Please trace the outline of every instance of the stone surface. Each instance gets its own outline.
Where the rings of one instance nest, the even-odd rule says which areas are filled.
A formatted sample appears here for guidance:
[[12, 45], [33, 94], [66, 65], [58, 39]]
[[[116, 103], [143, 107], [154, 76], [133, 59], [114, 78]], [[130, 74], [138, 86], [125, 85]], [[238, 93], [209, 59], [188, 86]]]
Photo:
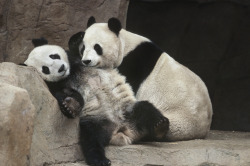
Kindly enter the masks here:
[[[29, 165], [30, 152], [30, 148], [32, 139], [33, 131], [34, 114], [35, 109], [29, 98], [27, 91], [21, 88], [8, 84], [2, 83], [2, 80], [0, 80], [0, 161], [0, 165], [6, 166], [9, 165], [14, 166], [25, 165]], [[1, 76], [1, 69], [0, 71], [0, 78]]]
[[[161, 143], [146, 143], [134, 145], [119, 147], [115, 146], [111, 146], [107, 148], [107, 155], [111, 160], [113, 166], [181, 166], [229, 166], [250, 166], [250, 160], [249, 156], [250, 152], [250, 132], [232, 132], [214, 131], [210, 131], [208, 137], [204, 140], [196, 140], [175, 142]], [[54, 166], [76, 166], [85, 165], [84, 162], [77, 162], [75, 163], [71, 163], [51, 164]]]
[[14, 64], [0, 64], [0, 158], [1, 164], [6, 165], [11, 165], [16, 166], [21, 165], [25, 165], [29, 164], [30, 154], [30, 150], [33, 133], [34, 120], [35, 112], [35, 108], [31, 101], [28, 93], [26, 90], [19, 87], [19, 77], [16, 73], [15, 66]]
[[0, 62], [6, 61], [8, 62], [23, 63], [26, 59], [33, 47], [31, 41], [34, 38], [39, 38], [42, 36], [48, 39], [49, 43], [53, 44], [57, 44], [65, 48], [67, 47], [68, 40], [73, 34], [83, 30], [86, 28], [87, 21], [90, 16], [95, 16], [97, 21], [106, 21], [111, 17], [116, 17], [120, 19], [125, 27], [127, 8], [129, 0], [83, 0], [85, 1], [79, 0], [70, 1], [64, 0], [27, 0], [23, 1], [15, 0], [10, 1], [8, 0], [0, 0]]

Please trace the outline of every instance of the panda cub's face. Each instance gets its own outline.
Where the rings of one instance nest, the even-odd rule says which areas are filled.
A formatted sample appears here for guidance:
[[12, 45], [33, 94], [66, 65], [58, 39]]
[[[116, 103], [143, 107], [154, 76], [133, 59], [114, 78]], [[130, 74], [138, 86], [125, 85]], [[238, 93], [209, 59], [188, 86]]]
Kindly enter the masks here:
[[82, 57], [82, 61], [83, 65], [91, 67], [106, 68], [114, 68], [120, 65], [121, 61], [122, 61], [122, 57], [119, 57], [120, 43], [120, 41], [117, 35], [108, 28], [107, 24], [103, 23], [96, 23], [92, 25], [86, 30], [86, 31], [82, 42], [79, 47], [80, 54]]
[[54, 45], [41, 45], [43, 46], [36, 47], [32, 50], [28, 57], [28, 59], [23, 63], [27, 65], [27, 66], [31, 66], [35, 67], [40, 74], [43, 79], [47, 81], [54, 82], [58, 81], [68, 76], [70, 72], [70, 68], [68, 59], [67, 54], [64, 49], [58, 46]]

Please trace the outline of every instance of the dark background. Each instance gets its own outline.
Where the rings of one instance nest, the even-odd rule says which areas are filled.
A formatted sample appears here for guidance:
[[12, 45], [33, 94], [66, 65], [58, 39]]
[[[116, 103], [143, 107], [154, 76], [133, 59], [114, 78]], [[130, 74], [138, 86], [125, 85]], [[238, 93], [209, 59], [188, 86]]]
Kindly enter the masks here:
[[227, 130], [250, 131], [250, 5], [250, 1], [246, 0], [196, 0], [191, 1], [185, 0], [167, 0], [159, 2], [149, 2], [137, 0], [131, 0], [129, 5], [127, 19], [127, 30], [149, 38], [167, 52], [168, 54], [200, 76], [205, 83], [207, 85], [213, 106], [214, 114], [213, 116], [212, 129], [221, 130]]

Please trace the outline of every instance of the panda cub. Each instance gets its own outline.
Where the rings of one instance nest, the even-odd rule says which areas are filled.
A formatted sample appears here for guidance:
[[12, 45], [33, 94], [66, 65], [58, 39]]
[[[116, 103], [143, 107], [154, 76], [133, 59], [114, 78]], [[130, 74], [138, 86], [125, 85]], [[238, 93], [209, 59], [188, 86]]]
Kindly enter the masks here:
[[[115, 68], [120, 64], [116, 62], [118, 59], [114, 54], [101, 55], [101, 47], [97, 53], [101, 56], [100, 65], [93, 67], [86, 67], [86, 61], [82, 60], [85, 67], [80, 65], [73, 60], [78, 58], [79, 52], [75, 50], [82, 41], [84, 33], [79, 33], [70, 37], [69, 44], [70, 51], [68, 54], [61, 48], [57, 46], [45, 45], [41, 45], [37, 44], [35, 49], [30, 53], [28, 58], [25, 62], [26, 65], [35, 67], [47, 83], [52, 93], [57, 99], [59, 103], [63, 108], [62, 112], [69, 117], [74, 117], [79, 113], [80, 121], [79, 125], [80, 129], [80, 145], [87, 163], [91, 165], [111, 165], [110, 159], [106, 159], [104, 147], [109, 144], [120, 145], [126, 145], [142, 139], [159, 140], [163, 140], [168, 130], [168, 119], [163, 116], [152, 104], [146, 101], [137, 102], [130, 86], [125, 82], [125, 77], [121, 76]], [[71, 107], [73, 103], [77, 103], [78, 107]], [[69, 103], [66, 102], [70, 96]]]
[[170, 56], [147, 38], [120, 28], [120, 22], [118, 19], [114, 18], [109, 19], [108, 23], [95, 23], [95, 20], [92, 16], [89, 20], [89, 25], [85, 32], [83, 42], [78, 45], [82, 55], [82, 60], [85, 65], [89, 67], [104, 67], [110, 60], [110, 54], [118, 59], [112, 67], [118, 67], [119, 72], [124, 75], [136, 94], [137, 101], [146, 100], [153, 104], [156, 108], [162, 112], [165, 117], [169, 119], [169, 131], [166, 135], [167, 140], [172, 141], [195, 139], [204, 138], [208, 133], [211, 124], [213, 111], [207, 88], [203, 81], [194, 73], [186, 67], [177, 62]]
[[69, 52], [67, 52], [59, 46], [55, 45], [49, 45], [47, 40], [44, 37], [39, 39], [33, 39], [32, 42], [35, 48], [31, 51], [29, 55], [27, 60], [22, 65], [35, 67], [42, 77], [46, 83], [49, 89], [52, 94], [58, 101], [60, 107], [63, 114], [69, 118], [74, 118], [81, 110], [84, 104], [83, 98], [78, 92], [71, 89], [65, 87], [65, 82], [67, 77], [79, 69], [79, 57], [73, 55], [69, 56]]

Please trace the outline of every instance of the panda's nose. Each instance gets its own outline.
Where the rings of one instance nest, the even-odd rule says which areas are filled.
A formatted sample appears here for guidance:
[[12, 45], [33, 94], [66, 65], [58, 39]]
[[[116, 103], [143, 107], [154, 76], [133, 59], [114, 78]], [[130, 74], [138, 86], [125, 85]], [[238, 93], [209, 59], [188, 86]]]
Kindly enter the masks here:
[[84, 65], [88, 65], [91, 61], [92, 60], [84, 60], [82, 61]]
[[64, 64], [62, 64], [58, 71], [59, 73], [63, 71], [64, 71], [65, 67]]

